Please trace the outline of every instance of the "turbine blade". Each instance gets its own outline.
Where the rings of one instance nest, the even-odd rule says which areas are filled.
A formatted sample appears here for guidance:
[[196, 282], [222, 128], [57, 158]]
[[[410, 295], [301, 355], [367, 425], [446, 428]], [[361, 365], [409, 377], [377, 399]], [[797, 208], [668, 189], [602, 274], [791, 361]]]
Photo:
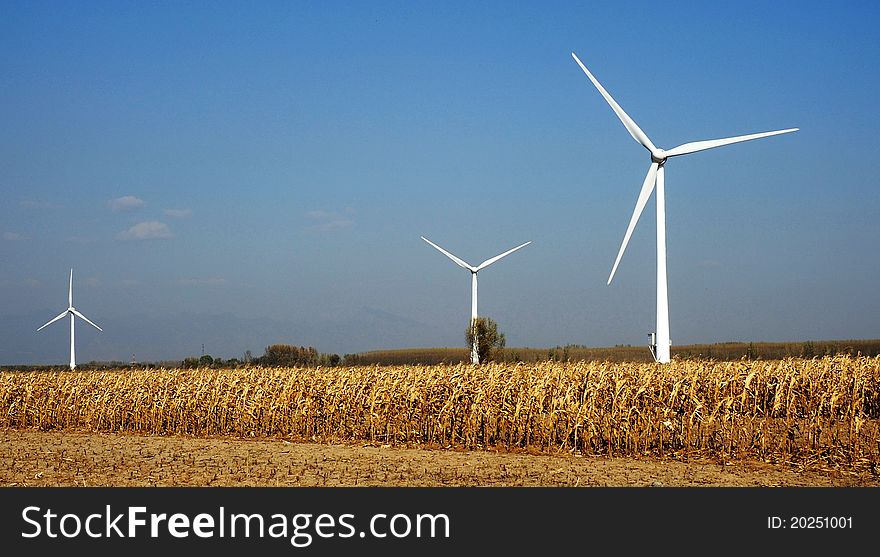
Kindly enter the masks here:
[[71, 309], [73, 310], [70, 310], [73, 314], [82, 319], [100, 331], [104, 332], [101, 328], [87, 318], [81, 313], [77, 310], [75, 309]]
[[529, 241], [492, 258], [485, 261], [478, 266], [477, 265], [476, 272], [488, 266], [506, 256], [526, 246], [532, 242]]
[[799, 128], [793, 128], [781, 130], [758, 133], [728, 138], [693, 142], [683, 144], [665, 152], [665, 156], [669, 157], [688, 154], [722, 146], [771, 136], [794, 132], [799, 130]]
[[610, 285], [623, 254], [626, 248], [635, 226], [638, 221], [647, 201], [654, 189], [656, 181], [657, 171], [660, 164], [653, 162], [650, 167], [638, 197], [636, 205], [619, 251], [607, 283]]
[[423, 236], [421, 236], [422, 239], [431, 245], [452, 260], [458, 265], [470, 271], [474, 271], [476, 269], [461, 259], [442, 248], [436, 244], [432, 242]]
[[648, 137], [610, 95], [574, 53], [572, 51], [572, 56], [584, 72], [608, 103], [633, 138], [652, 153], [656, 153], [657, 149]]
[[73, 270], [72, 268], [70, 272], [69, 287], [69, 307], [73, 307], [72, 300], [72, 278]]
[[69, 313], [66, 309], [65, 311], [60, 314], [36, 330], [39, 331], [51, 324], [63, 318]]

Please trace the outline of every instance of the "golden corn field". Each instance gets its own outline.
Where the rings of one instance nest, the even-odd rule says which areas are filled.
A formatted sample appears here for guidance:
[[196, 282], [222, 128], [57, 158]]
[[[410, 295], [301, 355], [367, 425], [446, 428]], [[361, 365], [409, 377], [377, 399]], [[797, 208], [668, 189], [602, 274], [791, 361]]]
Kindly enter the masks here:
[[880, 461], [880, 357], [829, 356], [824, 358], [726, 362], [678, 360], [666, 365], [604, 362], [367, 367], [206, 369], [190, 370], [167, 369], [72, 372], [0, 372], [0, 427], [203, 436], [282, 437], [295, 440], [354, 441], [469, 449], [565, 451], [614, 456], [754, 458], [775, 462], [821, 463], [876, 468]]

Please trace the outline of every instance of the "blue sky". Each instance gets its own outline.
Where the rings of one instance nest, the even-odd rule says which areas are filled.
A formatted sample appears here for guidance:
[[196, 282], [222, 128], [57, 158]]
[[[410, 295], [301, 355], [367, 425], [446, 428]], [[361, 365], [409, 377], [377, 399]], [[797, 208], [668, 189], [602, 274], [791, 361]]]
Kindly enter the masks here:
[[281, 341], [339, 353], [413, 346], [463, 346], [470, 305], [469, 275], [419, 239], [421, 234], [474, 264], [531, 239], [532, 244], [480, 273], [480, 311], [498, 321], [511, 346], [644, 344], [655, 323], [654, 202], [649, 202], [611, 286], [605, 284], [650, 161], [570, 57], [573, 50], [657, 145], [668, 148], [690, 141], [793, 127], [802, 131], [676, 158], [666, 166], [670, 320], [672, 343], [877, 338], [880, 309], [880, 223], [874, 137], [880, 121], [876, 98], [880, 77], [880, 10], [874, 2], [673, 2], [437, 3], [241, 2], [4, 2], [0, 7], [0, 333], [0, 363], [65, 362], [67, 330], [59, 325], [33, 332], [65, 307], [67, 273], [74, 267], [75, 305], [106, 331], [77, 330], [79, 360], [180, 358], [205, 351], [228, 359]]

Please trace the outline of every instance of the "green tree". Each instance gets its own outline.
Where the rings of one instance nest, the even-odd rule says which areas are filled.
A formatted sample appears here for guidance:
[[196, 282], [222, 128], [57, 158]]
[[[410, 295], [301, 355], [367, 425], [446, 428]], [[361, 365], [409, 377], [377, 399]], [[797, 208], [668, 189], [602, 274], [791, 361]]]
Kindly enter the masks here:
[[194, 369], [199, 367], [199, 359], [195, 357], [187, 357], [182, 361], [181, 367], [185, 369]]
[[801, 357], [804, 358], [811, 359], [816, 355], [816, 351], [814, 343], [812, 341], [808, 341], [803, 344], [801, 353]]
[[753, 360], [757, 358], [757, 351], [755, 347], [753, 342], [749, 342], [749, 344], [746, 352], [746, 356], [748, 360]]
[[327, 363], [323, 364], [332, 367], [339, 366], [342, 360], [338, 354], [333, 353], [331, 354], [326, 354], [322, 356], [322, 360], [323, 360]]
[[268, 366], [292, 367], [301, 366], [313, 366], [319, 364], [319, 355], [316, 349], [312, 347], [298, 347], [286, 344], [276, 344], [266, 347], [264, 355], [259, 360], [260, 364]]
[[488, 317], [477, 317], [466, 330], [466, 341], [468, 347], [473, 347], [476, 343], [477, 349], [478, 362], [483, 363], [498, 355], [504, 347], [506, 343], [505, 335], [499, 330], [496, 322]]

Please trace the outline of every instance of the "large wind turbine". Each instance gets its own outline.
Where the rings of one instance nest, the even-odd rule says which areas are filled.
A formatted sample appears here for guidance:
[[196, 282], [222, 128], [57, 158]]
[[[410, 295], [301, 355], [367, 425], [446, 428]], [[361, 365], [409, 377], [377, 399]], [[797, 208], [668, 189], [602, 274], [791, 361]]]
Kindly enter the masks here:
[[648, 199], [655, 188], [657, 193], [656, 201], [657, 281], [657, 313], [656, 338], [652, 347], [656, 362], [665, 363], [670, 362], [670, 344], [667, 289], [664, 170], [665, 164], [670, 157], [689, 154], [726, 145], [797, 131], [800, 128], [793, 128], [752, 134], [721, 139], [698, 141], [683, 144], [669, 150], [664, 150], [655, 146], [647, 136], [625, 112], [596, 79], [574, 53], [571, 55], [607, 102], [633, 138], [651, 153], [651, 164], [638, 197], [636, 205], [608, 280], [610, 285], [634, 228]]
[[70, 360], [69, 365], [71, 370], [75, 369], [75, 317], [78, 317], [102, 332], [102, 329], [83, 315], [82, 313], [75, 309], [72, 303], [72, 277], [73, 271], [71, 268], [69, 284], [69, 294], [68, 298], [69, 306], [66, 310], [36, 330], [39, 331], [51, 324], [69, 315], [70, 319]]
[[[463, 268], [471, 272], [472, 280], [472, 306], [471, 325], [475, 322], [478, 316], [477, 305], [477, 273], [493, 263], [531, 243], [531, 241], [524, 243], [501, 254], [484, 261], [479, 265], [473, 266], [422, 236], [422, 239], [445, 255], [458, 265]], [[474, 364], [479, 363], [479, 359], [476, 342], [472, 344], [471, 360]]]

